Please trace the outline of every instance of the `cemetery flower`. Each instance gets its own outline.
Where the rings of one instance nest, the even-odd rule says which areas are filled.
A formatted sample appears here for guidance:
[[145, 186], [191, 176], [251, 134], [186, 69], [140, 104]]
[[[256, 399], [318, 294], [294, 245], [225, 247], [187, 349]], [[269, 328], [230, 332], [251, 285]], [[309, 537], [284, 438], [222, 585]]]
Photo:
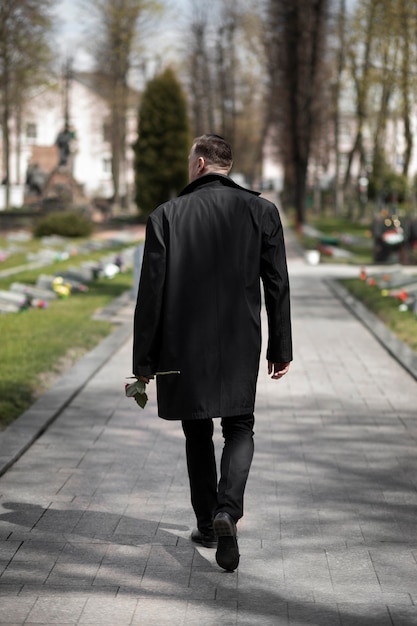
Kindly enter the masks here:
[[63, 297], [67, 297], [70, 295], [71, 291], [71, 286], [69, 283], [65, 283], [63, 278], [59, 276], [52, 281], [53, 289], [58, 296]]
[[[136, 402], [141, 408], [145, 408], [148, 398], [146, 391], [146, 384], [145, 382], [134, 377], [129, 377], [134, 380], [134, 382], [125, 384], [125, 395], [130, 398], [134, 398]], [[154, 375], [156, 376], [172, 374], [179, 374], [180, 372], [176, 370], [170, 371], [158, 372]]]
[[125, 384], [125, 393], [126, 397], [133, 397], [138, 405], [142, 408], [145, 407], [148, 400], [148, 397], [146, 393], [146, 386], [144, 382], [140, 380], [135, 379], [135, 382], [129, 384]]

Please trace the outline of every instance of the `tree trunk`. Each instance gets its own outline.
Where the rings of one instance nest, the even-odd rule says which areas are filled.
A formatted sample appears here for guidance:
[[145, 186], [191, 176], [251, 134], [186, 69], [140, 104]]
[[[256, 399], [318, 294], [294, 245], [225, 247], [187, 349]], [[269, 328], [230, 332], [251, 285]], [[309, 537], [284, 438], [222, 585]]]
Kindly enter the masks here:
[[3, 133], [4, 159], [4, 178], [5, 200], [5, 210], [10, 210], [10, 131], [9, 127], [10, 117], [10, 102], [8, 70], [6, 65], [4, 72], [5, 79], [4, 88], [3, 115], [3, 123], [2, 121]]
[[410, 115], [410, 88], [409, 84], [410, 68], [409, 32], [405, 0], [400, 0], [400, 19], [402, 27], [403, 39], [404, 43], [403, 50], [401, 72], [402, 93], [403, 103], [402, 112], [404, 127], [404, 135], [406, 146], [404, 154], [403, 173], [407, 177], [410, 164], [413, 147], [413, 136], [411, 128]]

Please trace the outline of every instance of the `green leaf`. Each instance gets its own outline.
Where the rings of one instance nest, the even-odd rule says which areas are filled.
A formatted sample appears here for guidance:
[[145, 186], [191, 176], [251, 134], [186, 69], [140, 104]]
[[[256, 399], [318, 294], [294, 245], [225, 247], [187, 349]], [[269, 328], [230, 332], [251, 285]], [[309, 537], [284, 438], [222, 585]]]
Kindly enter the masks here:
[[148, 400], [148, 397], [145, 391], [141, 393], [137, 393], [134, 397], [136, 402], [142, 409], [145, 407]]

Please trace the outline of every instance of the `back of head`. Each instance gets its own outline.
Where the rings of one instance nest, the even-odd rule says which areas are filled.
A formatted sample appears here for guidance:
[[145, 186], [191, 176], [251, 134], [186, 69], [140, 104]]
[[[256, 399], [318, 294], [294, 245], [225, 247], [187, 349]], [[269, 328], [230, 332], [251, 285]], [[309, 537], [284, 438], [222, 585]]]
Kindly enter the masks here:
[[233, 163], [232, 151], [229, 143], [219, 135], [213, 134], [206, 134], [194, 139], [193, 144], [193, 148], [195, 156], [204, 158], [207, 163], [222, 168], [230, 169]]

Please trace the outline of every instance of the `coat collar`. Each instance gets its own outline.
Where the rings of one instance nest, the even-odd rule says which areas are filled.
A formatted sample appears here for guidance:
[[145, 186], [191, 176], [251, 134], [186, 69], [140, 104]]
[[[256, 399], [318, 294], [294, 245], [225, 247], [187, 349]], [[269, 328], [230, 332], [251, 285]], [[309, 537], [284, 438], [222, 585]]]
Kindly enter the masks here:
[[210, 173], [199, 177], [192, 182], [187, 185], [181, 192], [179, 196], [185, 195], [194, 191], [198, 188], [204, 185], [215, 182], [219, 182], [224, 185], [245, 191], [254, 195], [259, 196], [261, 193], [242, 187], [236, 183], [229, 177], [221, 174], [215, 173]]

